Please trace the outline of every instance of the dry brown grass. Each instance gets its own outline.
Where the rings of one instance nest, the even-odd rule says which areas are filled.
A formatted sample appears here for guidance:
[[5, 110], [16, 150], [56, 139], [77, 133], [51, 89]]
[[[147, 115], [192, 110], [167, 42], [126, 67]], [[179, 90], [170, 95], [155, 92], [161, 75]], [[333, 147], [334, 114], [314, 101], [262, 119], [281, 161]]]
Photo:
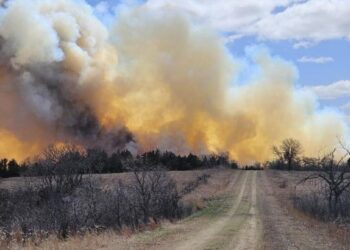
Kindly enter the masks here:
[[12, 190], [20, 187], [24, 187], [28, 181], [29, 180], [28, 178], [20, 177], [13, 177], [11, 178], [0, 178], [0, 189], [5, 189]]
[[[291, 198], [296, 183], [308, 173], [302, 172], [272, 171], [260, 171], [257, 176], [258, 217], [262, 222], [262, 241], [258, 244], [261, 249], [349, 249], [350, 243], [350, 233], [348, 229], [331, 223], [321, 222], [294, 208]], [[220, 217], [197, 216], [210, 209], [210, 204], [206, 209], [187, 219], [175, 222], [164, 221], [160, 224], [151, 222], [148, 226], [136, 233], [127, 228], [123, 228], [119, 233], [112, 231], [92, 232], [79, 235], [72, 235], [65, 242], [53, 236], [47, 238], [34, 238], [23, 244], [20, 233], [11, 242], [0, 244], [0, 249], [74, 249], [172, 249], [177, 244], [197, 232], [212, 226], [213, 222]], [[245, 172], [229, 170], [206, 170], [211, 176], [206, 185], [201, 185], [193, 192], [184, 197], [182, 201], [194, 204], [198, 210], [202, 209], [207, 205], [205, 200], [227, 194], [229, 190], [237, 191], [232, 181], [237, 174], [239, 181]], [[187, 172], [172, 172], [171, 174], [180, 188], [204, 173], [203, 171], [191, 171]], [[125, 181], [130, 178], [130, 174], [102, 175], [102, 182], [106, 185], [112, 185], [116, 180], [121, 178]], [[249, 188], [246, 193], [250, 193]], [[240, 217], [244, 215], [239, 213]]]
[[[138, 233], [133, 232], [128, 228], [123, 228], [121, 232], [107, 231], [86, 233], [82, 235], [74, 235], [63, 241], [54, 236], [43, 238], [39, 236], [35, 236], [24, 243], [20, 234], [9, 242], [0, 238], [0, 249], [73, 249], [151, 249], [161, 241], [163, 236], [167, 234], [167, 231], [176, 231], [176, 224], [164, 221], [160, 225], [152, 222]], [[184, 171], [182, 172], [178, 171], [170, 172], [170, 176], [176, 181], [179, 191], [188, 183], [194, 180], [205, 173], [211, 176], [208, 180], [208, 184], [201, 185], [191, 193], [184, 196], [182, 202], [196, 206], [195, 210], [202, 210], [205, 206], [205, 200], [225, 193], [228, 185], [236, 173], [236, 170], [226, 170], [221, 170]], [[96, 175], [96, 178], [99, 178], [103, 186], [109, 187], [120, 180], [127, 182], [132, 178], [132, 173], [122, 173], [120, 174], [108, 174]], [[12, 189], [20, 186], [24, 187], [26, 182], [25, 178], [11, 178], [0, 181], [0, 188]]]
[[[324, 222], [319, 220], [314, 217], [303, 212], [295, 208], [293, 204], [292, 198], [296, 192], [310, 192], [310, 190], [314, 190], [318, 186], [314, 184], [316, 183], [310, 182], [302, 185], [295, 188], [297, 183], [311, 173], [306, 171], [274, 171], [266, 171], [267, 175], [271, 181], [274, 196], [278, 199], [280, 206], [285, 209], [289, 215], [299, 221], [302, 221], [304, 226], [311, 232], [317, 232], [320, 238], [329, 238], [343, 246], [346, 247], [341, 249], [349, 249], [350, 245], [350, 228], [345, 225], [341, 225], [331, 222]], [[288, 183], [286, 187], [280, 187], [284, 182]]]
[[79, 235], [69, 237], [68, 239], [64, 241], [54, 236], [49, 237], [41, 240], [40, 241], [34, 238], [27, 241], [23, 243], [14, 239], [10, 242], [0, 244], [0, 248], [5, 250], [6, 249], [26, 249], [30, 250], [43, 249], [47, 250], [56, 249], [73, 249], [71, 250], [80, 249], [87, 249], [85, 250], [94, 249], [132, 249], [132, 246], [136, 245], [133, 234], [124, 232], [124, 231], [120, 234], [110, 231], [106, 231], [100, 234], [96, 233], [87, 233], [83, 235], [79, 236]]
[[[192, 181], [197, 177], [206, 173], [210, 174], [218, 172], [229, 172], [232, 170], [225, 170], [225, 169], [218, 171], [213, 169], [211, 170], [204, 170], [182, 171], [172, 171], [168, 172], [171, 177], [175, 180], [179, 188], [183, 187], [186, 183]], [[113, 185], [120, 180], [127, 183], [131, 181], [133, 177], [133, 173], [115, 173], [111, 174], [94, 174], [93, 177], [101, 181], [103, 186], [108, 186]], [[9, 189], [7, 190], [15, 189], [20, 187], [24, 187], [29, 182], [35, 181], [35, 178], [23, 177], [14, 177], [10, 178], [0, 178], [0, 189]]]

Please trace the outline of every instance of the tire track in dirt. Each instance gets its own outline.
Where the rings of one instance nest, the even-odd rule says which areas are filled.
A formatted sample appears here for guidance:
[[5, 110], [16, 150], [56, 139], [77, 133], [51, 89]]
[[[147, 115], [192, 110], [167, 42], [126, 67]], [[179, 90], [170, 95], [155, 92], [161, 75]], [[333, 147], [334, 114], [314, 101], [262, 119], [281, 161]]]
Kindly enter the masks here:
[[258, 243], [260, 236], [260, 227], [258, 218], [257, 213], [257, 187], [256, 183], [257, 173], [255, 170], [252, 177], [251, 192], [251, 204], [249, 212], [249, 216], [243, 227], [242, 227], [237, 235], [237, 242], [232, 241], [230, 244], [229, 249], [241, 250], [245, 250], [256, 249], [258, 245]]
[[[259, 202], [259, 209], [262, 213], [263, 231], [263, 244], [262, 249], [300, 249], [293, 247], [287, 236], [287, 232], [284, 231], [283, 225], [284, 221], [284, 217], [281, 212], [276, 200], [275, 199], [273, 190], [268, 181], [265, 172], [261, 172], [259, 175]], [[280, 232], [283, 231], [283, 233]]]
[[[247, 233], [252, 234], [255, 240], [257, 224], [255, 207], [250, 204], [256, 204], [256, 173], [246, 171], [244, 175], [238, 182], [236, 186], [232, 183], [231, 189], [240, 190], [233, 197], [230, 210], [222, 217], [218, 219], [213, 223], [207, 226], [208, 228], [201, 230], [189, 239], [183, 242], [178, 246], [174, 248], [179, 250], [198, 249], [221, 249], [225, 248], [232, 249], [236, 241], [241, 242], [245, 242], [245, 239], [241, 240], [236, 238]], [[253, 240], [247, 245], [248, 249], [256, 244]], [[244, 249], [246, 243], [241, 243], [241, 249]], [[243, 226], [248, 221], [250, 226]], [[245, 232], [240, 233], [242, 228], [244, 228]], [[250, 238], [252, 236], [246, 236]]]

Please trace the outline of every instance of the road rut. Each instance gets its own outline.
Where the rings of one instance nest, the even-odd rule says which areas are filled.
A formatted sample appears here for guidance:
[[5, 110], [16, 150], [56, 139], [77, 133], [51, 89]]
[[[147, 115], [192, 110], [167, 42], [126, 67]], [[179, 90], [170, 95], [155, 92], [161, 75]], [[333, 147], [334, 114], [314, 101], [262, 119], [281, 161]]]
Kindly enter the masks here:
[[222, 216], [202, 230], [191, 235], [177, 246], [173, 249], [182, 250], [194, 249], [192, 250], [207, 249], [253, 249], [257, 246], [259, 235], [259, 222], [256, 207], [256, 175], [257, 175], [255, 171], [246, 171], [243, 175], [236, 183], [236, 185], [229, 185], [232, 189], [232, 196], [230, 199], [231, 208]]

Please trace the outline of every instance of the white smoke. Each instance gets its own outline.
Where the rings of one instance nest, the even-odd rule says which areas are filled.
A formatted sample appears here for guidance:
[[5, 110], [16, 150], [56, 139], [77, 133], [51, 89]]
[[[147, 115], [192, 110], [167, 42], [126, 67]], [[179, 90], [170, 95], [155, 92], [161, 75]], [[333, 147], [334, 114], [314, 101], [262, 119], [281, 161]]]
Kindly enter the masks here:
[[9, 155], [22, 159], [50, 143], [71, 141], [89, 146], [101, 146], [112, 150], [122, 148], [142, 151], [157, 148], [185, 153], [229, 152], [230, 156], [240, 161], [265, 160], [271, 156], [271, 146], [288, 137], [294, 137], [302, 142], [308, 155], [314, 155], [324, 146], [335, 145], [337, 136], [347, 138], [348, 128], [342, 114], [328, 110], [319, 110], [316, 99], [311, 93], [296, 89], [297, 71], [292, 64], [272, 56], [264, 49], [257, 49], [248, 56], [260, 73], [244, 84], [231, 84], [240, 72], [240, 61], [232, 57], [215, 31], [184, 14], [176, 11], [153, 9], [146, 6], [119, 9], [118, 18], [110, 30], [94, 14], [94, 9], [83, 1], [55, 0], [11, 0], [0, 10], [0, 110], [3, 115], [0, 119], [0, 134], [6, 143], [0, 144], [0, 154], [8, 154], [8, 144], [15, 150]]

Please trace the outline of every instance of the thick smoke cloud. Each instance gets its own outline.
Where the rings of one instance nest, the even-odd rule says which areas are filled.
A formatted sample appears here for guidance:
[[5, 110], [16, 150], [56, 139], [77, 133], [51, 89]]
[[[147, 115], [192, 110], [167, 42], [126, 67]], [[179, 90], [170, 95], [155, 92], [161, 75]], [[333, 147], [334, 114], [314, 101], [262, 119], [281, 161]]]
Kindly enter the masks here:
[[[0, 32], [2, 40], [1, 48], [2, 66], [3, 71], [1, 85], [4, 91], [2, 95], [12, 103], [1, 102], [4, 115], [1, 119], [1, 128], [8, 133], [17, 138], [20, 144], [26, 142], [30, 145], [38, 143], [40, 148], [49, 143], [71, 141], [88, 146], [100, 146], [110, 150], [122, 149], [129, 143], [133, 141], [133, 135], [121, 124], [117, 125], [110, 130], [103, 127], [93, 108], [88, 101], [93, 94], [87, 90], [89, 84], [80, 81], [83, 71], [95, 62], [92, 58], [97, 50], [104, 46], [98, 42], [104, 42], [108, 36], [104, 26], [92, 15], [92, 10], [88, 5], [74, 3], [70, 1], [10, 1], [2, 11], [0, 27]], [[15, 156], [23, 158], [22, 153], [14, 152]], [[18, 123], [27, 125], [16, 129]], [[33, 129], [41, 131], [38, 135]], [[24, 113], [24, 118], [19, 114]]]
[[248, 82], [231, 84], [240, 72], [240, 62], [231, 56], [225, 47], [221, 38], [211, 29], [191, 20], [184, 14], [167, 10], [152, 10], [144, 6], [121, 10], [111, 30], [107, 29], [94, 15], [93, 9], [86, 3], [66, 0], [11, 0], [0, 10], [0, 35], [1, 39], [0, 70], [0, 155], [12, 156], [22, 159], [40, 150], [48, 144], [70, 141], [87, 146], [100, 146], [110, 150], [126, 148], [139, 152], [156, 148], [184, 153], [230, 152], [230, 156], [242, 162], [268, 159], [271, 155], [271, 146], [288, 137], [298, 138], [304, 145], [306, 154], [315, 155], [324, 147], [336, 145], [337, 136], [346, 139], [347, 127], [342, 115], [333, 111], [319, 110], [314, 96], [304, 91], [294, 89], [297, 73], [293, 65], [272, 56], [264, 49], [254, 49], [247, 56], [259, 70]]

